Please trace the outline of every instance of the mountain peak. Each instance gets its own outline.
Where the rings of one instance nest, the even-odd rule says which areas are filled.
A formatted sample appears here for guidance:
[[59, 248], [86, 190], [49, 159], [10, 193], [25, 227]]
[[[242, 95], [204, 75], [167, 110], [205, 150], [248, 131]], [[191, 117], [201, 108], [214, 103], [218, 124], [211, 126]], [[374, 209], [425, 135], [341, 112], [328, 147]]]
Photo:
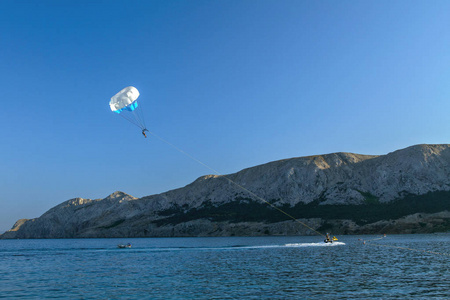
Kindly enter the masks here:
[[121, 191], [115, 191], [115, 192], [106, 197], [104, 200], [133, 200], [138, 199], [128, 194]]

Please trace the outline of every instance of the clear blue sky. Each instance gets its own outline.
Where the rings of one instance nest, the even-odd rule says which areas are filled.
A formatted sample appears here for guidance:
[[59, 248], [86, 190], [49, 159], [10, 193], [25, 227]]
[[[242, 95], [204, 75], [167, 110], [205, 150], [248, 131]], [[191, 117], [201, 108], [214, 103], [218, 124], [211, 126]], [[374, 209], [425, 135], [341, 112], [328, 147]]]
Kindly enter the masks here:
[[126, 86], [132, 85], [139, 89], [141, 102], [149, 129], [223, 174], [233, 173], [247, 167], [285, 158], [344, 151], [365, 154], [383, 154], [418, 143], [450, 143], [450, 1], [291, 1], [278, 0], [164, 1], [35, 1], [5, 0], [0, 2], [0, 82], [2, 99], [0, 141], [0, 230], [8, 230], [17, 219], [37, 217], [55, 205], [75, 197], [102, 198], [119, 189], [138, 198], [180, 187], [211, 171], [155, 138], [144, 139], [138, 129], [110, 111], [109, 98]]

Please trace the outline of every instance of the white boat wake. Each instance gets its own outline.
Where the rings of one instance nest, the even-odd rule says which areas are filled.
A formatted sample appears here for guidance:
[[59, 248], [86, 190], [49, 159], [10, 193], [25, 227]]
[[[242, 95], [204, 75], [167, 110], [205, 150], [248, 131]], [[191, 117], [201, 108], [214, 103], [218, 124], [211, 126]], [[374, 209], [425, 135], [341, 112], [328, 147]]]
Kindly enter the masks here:
[[222, 248], [223, 249], [261, 249], [272, 248], [276, 248], [293, 247], [291, 248], [300, 247], [330, 247], [347, 245], [343, 242], [336, 242], [330, 243], [319, 242], [315, 243], [290, 243], [282, 245], [265, 245], [245, 246], [238, 246]]
[[286, 244], [283, 246], [288, 247], [329, 247], [346, 245], [346, 244], [342, 242], [338, 242], [328, 243], [320, 242], [318, 243], [294, 243]]

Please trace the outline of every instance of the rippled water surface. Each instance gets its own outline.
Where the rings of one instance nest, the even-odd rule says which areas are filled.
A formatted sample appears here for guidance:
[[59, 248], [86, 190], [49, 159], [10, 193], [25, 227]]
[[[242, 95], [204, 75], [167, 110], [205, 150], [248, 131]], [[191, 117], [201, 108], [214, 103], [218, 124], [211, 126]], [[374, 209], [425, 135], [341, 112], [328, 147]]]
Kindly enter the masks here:
[[[359, 239], [372, 240], [378, 236], [341, 236], [339, 243], [325, 244], [317, 237], [278, 237], [176, 238], [118, 239], [25, 240], [0, 240], [0, 298], [141, 299], [337, 299], [446, 299], [450, 297], [450, 234], [436, 234], [432, 235], [394, 235], [364, 244]], [[116, 244], [132, 242], [132, 249], [118, 249]]]

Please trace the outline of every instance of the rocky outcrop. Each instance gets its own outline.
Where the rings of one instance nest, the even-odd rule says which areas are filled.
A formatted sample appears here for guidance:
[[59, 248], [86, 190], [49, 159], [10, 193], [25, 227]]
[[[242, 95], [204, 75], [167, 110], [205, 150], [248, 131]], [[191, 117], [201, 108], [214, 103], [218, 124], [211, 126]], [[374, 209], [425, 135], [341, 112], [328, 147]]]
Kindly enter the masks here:
[[[418, 145], [379, 156], [341, 153], [286, 159], [246, 169], [236, 173], [223, 176], [210, 175], [201, 177], [186, 187], [138, 199], [121, 192], [116, 192], [105, 198], [96, 200], [77, 198], [69, 200], [51, 209], [39, 218], [28, 220], [19, 220], [12, 229], [3, 234], [1, 238], [65, 238], [90, 237], [197, 236], [260, 235], [293, 234], [314, 234], [312, 230], [301, 226], [267, 205], [266, 201], [302, 220], [315, 230], [333, 229], [336, 233], [410, 232], [432, 232], [436, 230], [448, 230], [448, 216], [442, 211], [450, 210], [450, 145]], [[405, 219], [417, 221], [402, 221], [407, 215], [413, 215]], [[423, 219], [414, 218], [419, 213]]]

